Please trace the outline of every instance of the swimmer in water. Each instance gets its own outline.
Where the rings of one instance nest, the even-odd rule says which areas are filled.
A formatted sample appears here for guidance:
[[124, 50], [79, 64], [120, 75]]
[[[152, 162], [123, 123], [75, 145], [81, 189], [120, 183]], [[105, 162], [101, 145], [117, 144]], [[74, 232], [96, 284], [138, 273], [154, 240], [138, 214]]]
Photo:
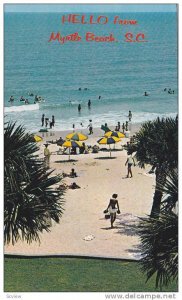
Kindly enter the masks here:
[[25, 98], [22, 96], [21, 95], [20, 101], [25, 101]]
[[14, 98], [15, 97], [11, 96], [8, 102], [13, 103], [14, 102]]
[[88, 103], [88, 108], [92, 107], [91, 106], [91, 100], [89, 98]]
[[78, 106], [78, 110], [80, 113], [81, 109], [81, 104], [79, 104]]

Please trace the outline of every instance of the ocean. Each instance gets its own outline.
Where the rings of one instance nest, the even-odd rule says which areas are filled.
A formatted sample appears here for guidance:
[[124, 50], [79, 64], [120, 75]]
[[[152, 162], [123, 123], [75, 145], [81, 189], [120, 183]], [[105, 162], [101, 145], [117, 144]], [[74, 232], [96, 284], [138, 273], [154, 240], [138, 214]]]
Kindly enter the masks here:
[[[158, 117], [175, 117], [178, 111], [177, 44], [177, 13], [105, 13], [101, 14], [107, 16], [109, 20], [107, 24], [76, 24], [68, 23], [62, 24], [61, 19], [65, 13], [4, 13], [4, 94], [5, 120], [15, 120], [31, 132], [37, 132], [41, 127], [41, 117], [43, 113], [49, 118], [55, 116], [55, 130], [71, 130], [74, 123], [76, 129], [81, 129], [80, 122], [86, 128], [91, 118], [94, 127], [99, 127], [103, 124], [116, 125], [118, 121], [122, 123], [128, 120], [128, 110], [132, 111], [132, 123], [138, 123], [154, 119]], [[48, 42], [52, 32], [59, 32], [63, 36], [77, 32], [83, 38], [78, 42], [65, 41], [64, 45], [55, 40]], [[84, 38], [87, 32], [91, 32], [98, 36], [108, 36], [112, 34], [118, 42], [87, 42]], [[28, 98], [30, 103], [34, 103], [35, 94], [43, 97], [46, 102], [39, 104], [39, 109], [34, 110], [30, 105], [28, 112], [24, 110], [25, 106], [19, 100], [21, 96]], [[125, 33], [132, 32], [134, 41], [138, 33], [144, 33], [146, 42], [126, 42]], [[117, 14], [120, 19], [137, 20], [137, 25], [128, 25], [114, 24], [113, 20]], [[11, 107], [7, 113], [5, 108], [10, 106], [9, 99], [12, 94], [15, 100], [13, 105], [19, 107], [15, 109]], [[175, 93], [169, 94], [167, 89], [171, 89]], [[100, 15], [93, 13], [95, 20]], [[91, 14], [85, 14], [87, 21]], [[92, 106], [88, 108], [89, 98]], [[82, 110], [78, 112], [79, 102]], [[149, 96], [143, 96], [146, 90]]]

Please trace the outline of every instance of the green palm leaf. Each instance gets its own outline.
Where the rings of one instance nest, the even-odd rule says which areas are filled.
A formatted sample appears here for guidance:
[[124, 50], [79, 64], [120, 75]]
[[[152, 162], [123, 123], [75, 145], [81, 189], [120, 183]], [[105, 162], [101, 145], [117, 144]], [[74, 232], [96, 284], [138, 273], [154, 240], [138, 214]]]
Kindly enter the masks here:
[[55, 189], [55, 185], [61, 180], [61, 176], [53, 176], [50, 174], [54, 171], [46, 171], [43, 161], [39, 159], [36, 153], [39, 148], [37, 147], [36, 143], [32, 142], [32, 135], [25, 132], [24, 128], [21, 126], [16, 127], [16, 124], [8, 122], [5, 127], [4, 138], [5, 155], [4, 156], [4, 187], [5, 191], [4, 206], [4, 237], [5, 243], [15, 243], [20, 239], [25, 240], [29, 243], [34, 240], [39, 242], [39, 234], [45, 230], [49, 232], [53, 221], [58, 223], [63, 212], [64, 201], [63, 198], [64, 192], [60, 190], [59, 191]]

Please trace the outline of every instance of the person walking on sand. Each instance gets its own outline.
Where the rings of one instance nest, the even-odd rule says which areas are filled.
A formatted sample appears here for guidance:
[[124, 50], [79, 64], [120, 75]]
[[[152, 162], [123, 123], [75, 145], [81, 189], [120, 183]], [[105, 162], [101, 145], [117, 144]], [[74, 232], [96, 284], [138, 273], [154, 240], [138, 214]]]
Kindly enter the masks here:
[[130, 122], [132, 118], [132, 114], [130, 110], [129, 109], [129, 113], [128, 116]]
[[112, 197], [109, 202], [108, 206], [106, 210], [104, 210], [104, 214], [105, 213], [109, 212], [110, 214], [111, 229], [112, 228], [114, 228], [113, 224], [114, 224], [115, 219], [116, 221], [116, 213], [120, 214], [119, 204], [117, 198], [118, 195], [117, 194], [113, 194]]
[[89, 120], [89, 126], [88, 124], [89, 131], [89, 135], [93, 134], [93, 129], [92, 120]]
[[135, 166], [135, 162], [133, 157], [131, 156], [133, 155], [129, 155], [125, 164], [125, 167], [128, 163], [128, 172], [127, 177], [128, 179], [130, 174], [131, 176], [129, 177], [133, 177], [131, 168], [134, 163], [134, 167]]
[[48, 145], [50, 144], [45, 144], [44, 154], [45, 166], [48, 170], [50, 163], [50, 159], [51, 153], [49, 149], [48, 150]]

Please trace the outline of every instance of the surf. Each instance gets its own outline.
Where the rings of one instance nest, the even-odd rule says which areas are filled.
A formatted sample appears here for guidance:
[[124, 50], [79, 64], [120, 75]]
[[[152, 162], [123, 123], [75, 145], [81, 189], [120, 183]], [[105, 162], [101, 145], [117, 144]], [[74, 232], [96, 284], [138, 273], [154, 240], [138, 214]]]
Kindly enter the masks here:
[[18, 112], [29, 111], [38, 110], [39, 108], [39, 104], [37, 103], [35, 104], [28, 104], [19, 106], [15, 106], [5, 107], [5, 113]]

